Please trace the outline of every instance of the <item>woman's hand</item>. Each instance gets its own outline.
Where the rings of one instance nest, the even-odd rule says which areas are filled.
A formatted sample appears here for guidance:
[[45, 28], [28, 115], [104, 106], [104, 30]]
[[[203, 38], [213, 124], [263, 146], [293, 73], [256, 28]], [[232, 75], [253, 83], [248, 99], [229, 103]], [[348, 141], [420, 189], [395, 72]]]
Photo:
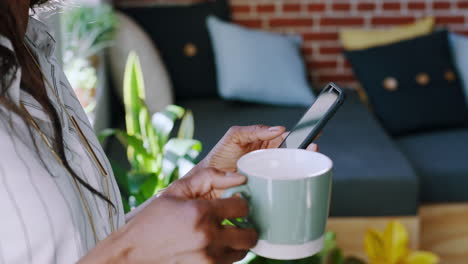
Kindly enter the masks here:
[[[199, 165], [203, 167], [212, 167], [227, 172], [233, 172], [237, 171], [237, 162], [239, 158], [248, 153], [255, 150], [273, 148], [277, 148], [282, 142], [287, 135], [285, 132], [285, 128], [280, 126], [272, 127], [260, 125], [242, 127], [238, 126], [232, 127]], [[310, 144], [307, 149], [313, 151], [317, 151], [317, 144]]]
[[199, 169], [193, 171], [182, 179], [177, 181], [152, 201], [124, 227], [99, 244], [91, 253], [80, 262], [89, 264], [94, 263], [158, 263], [170, 264], [174, 263], [207, 264], [229, 264], [242, 259], [250, 248], [254, 247], [257, 241], [257, 233], [252, 229], [241, 229], [221, 225], [223, 219], [244, 217], [249, 213], [248, 205], [245, 200], [236, 197], [225, 199], [218, 199], [218, 191], [242, 184], [247, 180], [244, 176], [235, 174], [227, 174], [215, 169]]
[[245, 217], [248, 213], [248, 205], [243, 199], [239, 198], [208, 200], [187, 200], [166, 196], [162, 196], [157, 199], [132, 221], [126, 229], [131, 233], [128, 239], [131, 246], [128, 256], [128, 263], [158, 263], [223, 264], [230, 264], [245, 257], [247, 251], [255, 245], [257, 240], [257, 233], [251, 229], [241, 229], [221, 226], [222, 221], [227, 218]]

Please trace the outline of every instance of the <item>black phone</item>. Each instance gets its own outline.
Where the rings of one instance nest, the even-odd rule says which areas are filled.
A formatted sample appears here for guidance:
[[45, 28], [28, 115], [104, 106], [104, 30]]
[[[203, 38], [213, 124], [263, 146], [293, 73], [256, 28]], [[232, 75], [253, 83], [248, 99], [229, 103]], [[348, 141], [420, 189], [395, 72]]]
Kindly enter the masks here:
[[319, 134], [326, 124], [333, 116], [345, 100], [345, 94], [343, 90], [334, 83], [329, 83], [321, 92], [315, 101], [292, 130], [282, 143], [279, 148], [291, 148], [306, 149], [309, 144], [312, 143]]

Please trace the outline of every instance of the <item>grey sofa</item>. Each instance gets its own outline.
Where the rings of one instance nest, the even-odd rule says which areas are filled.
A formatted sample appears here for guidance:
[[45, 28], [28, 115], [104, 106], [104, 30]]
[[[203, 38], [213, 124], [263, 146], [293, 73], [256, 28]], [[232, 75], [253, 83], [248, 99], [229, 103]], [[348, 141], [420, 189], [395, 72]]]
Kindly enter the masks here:
[[[326, 127], [322, 136], [318, 141], [321, 152], [331, 157], [334, 163], [334, 183], [332, 197], [331, 216], [374, 216], [397, 215], [415, 215], [419, 201], [418, 195], [419, 191], [418, 178], [410, 164], [392, 140], [385, 133], [355, 94], [350, 93], [344, 105]], [[179, 101], [180, 105], [190, 109], [194, 112], [196, 125], [195, 137], [203, 142], [204, 147], [203, 156], [214, 146], [230, 126], [237, 125], [263, 124], [270, 125], [282, 125], [291, 129], [307, 108], [297, 107], [279, 107], [242, 103], [228, 102], [218, 99]]]
[[[417, 134], [400, 138], [393, 138], [388, 135], [365, 105], [361, 103], [357, 95], [350, 90], [343, 106], [326, 127], [323, 134], [317, 142], [321, 152], [331, 157], [334, 163], [334, 174], [332, 200], [330, 216], [400, 216], [417, 215], [418, 207], [422, 204], [431, 203], [468, 202], [468, 127], [457, 129]], [[203, 151], [200, 156], [202, 159], [232, 125], [250, 125], [254, 124], [281, 125], [291, 128], [297, 121], [306, 109], [301, 107], [282, 107], [225, 101], [218, 98], [204, 98], [206, 99], [178, 100], [177, 104], [192, 110], [195, 116], [195, 137], [203, 142]], [[122, 164], [126, 161], [125, 152], [114, 140], [107, 148], [110, 157]], [[123, 127], [123, 113], [121, 108], [114, 107], [114, 126]]]
[[[334, 160], [334, 179], [331, 210], [331, 216], [383, 216], [416, 215], [420, 203], [463, 202], [468, 201], [468, 128], [425, 133], [398, 138], [392, 138], [383, 129], [365, 105], [361, 103], [357, 95], [350, 91], [344, 105], [326, 127], [322, 136], [318, 141], [321, 151]], [[306, 109], [299, 107], [281, 107], [224, 101], [216, 98], [188, 100], [177, 101], [179, 105], [190, 109], [194, 112], [196, 125], [195, 137], [203, 142], [204, 148], [202, 158], [216, 143], [230, 126], [258, 124], [281, 125], [291, 128]]]

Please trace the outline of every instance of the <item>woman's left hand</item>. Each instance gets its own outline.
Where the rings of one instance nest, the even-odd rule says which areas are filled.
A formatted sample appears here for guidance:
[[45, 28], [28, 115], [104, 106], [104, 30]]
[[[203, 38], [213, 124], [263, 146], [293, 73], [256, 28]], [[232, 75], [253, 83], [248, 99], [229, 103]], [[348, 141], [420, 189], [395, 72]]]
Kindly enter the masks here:
[[[271, 127], [263, 125], [256, 125], [252, 126], [238, 126], [232, 127], [198, 166], [215, 168], [225, 172], [237, 172], [237, 161], [244, 155], [252, 151], [261, 149], [276, 148], [279, 146], [287, 135], [285, 132], [285, 128], [280, 126], [275, 127]], [[310, 144], [306, 150], [317, 151], [318, 149], [316, 144]]]

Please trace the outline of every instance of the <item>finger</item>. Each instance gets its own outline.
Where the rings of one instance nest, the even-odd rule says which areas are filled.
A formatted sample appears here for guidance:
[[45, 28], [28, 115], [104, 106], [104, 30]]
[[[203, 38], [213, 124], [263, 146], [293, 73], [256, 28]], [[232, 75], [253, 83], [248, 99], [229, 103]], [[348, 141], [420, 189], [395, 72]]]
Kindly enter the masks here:
[[218, 175], [213, 175], [210, 180], [211, 180], [211, 186], [216, 189], [226, 189], [241, 185], [245, 183], [246, 183], [247, 179], [244, 175], [237, 173], [228, 173], [222, 176]]
[[229, 133], [235, 143], [243, 145], [248, 144], [259, 141], [266, 141], [271, 140], [281, 135], [285, 131], [285, 127], [279, 126], [272, 127], [261, 125], [253, 125], [255, 126], [235, 127], [231, 128]]
[[212, 198], [220, 198], [222, 194], [226, 189], [238, 186], [243, 184], [246, 183], [247, 179], [245, 176], [237, 173], [228, 173], [224, 176], [216, 176], [212, 181], [212, 193], [214, 197]]
[[231, 264], [233, 263], [241, 260], [244, 259], [248, 252], [249, 251], [238, 250], [226, 249], [226, 250], [223, 257], [217, 261], [217, 264]]
[[321, 130], [320, 132], [315, 139], [316, 140], [317, 140], [322, 136], [323, 132]]
[[248, 204], [245, 199], [234, 197], [225, 199], [219, 199], [210, 201], [214, 209], [214, 213], [220, 220], [227, 219], [243, 217], [247, 216], [249, 213], [249, 208]]
[[186, 181], [192, 197], [201, 196], [212, 191], [216, 189], [226, 189], [244, 184], [248, 180], [245, 176], [235, 173], [231, 173], [227, 174], [221, 171], [214, 168], [208, 168], [199, 171], [194, 175], [186, 179], [181, 179]]
[[289, 134], [289, 132], [284, 132], [284, 133], [280, 135], [281, 136], [275, 138], [271, 140], [270, 141], [267, 148], [278, 148], [285, 139]]
[[244, 229], [226, 226], [221, 232], [220, 237], [220, 241], [224, 247], [228, 247], [235, 250], [248, 250], [252, 248], [256, 245], [258, 240], [258, 236], [257, 232], [253, 229]]
[[318, 145], [314, 143], [312, 143], [305, 149], [309, 151], [318, 152], [319, 150]]

